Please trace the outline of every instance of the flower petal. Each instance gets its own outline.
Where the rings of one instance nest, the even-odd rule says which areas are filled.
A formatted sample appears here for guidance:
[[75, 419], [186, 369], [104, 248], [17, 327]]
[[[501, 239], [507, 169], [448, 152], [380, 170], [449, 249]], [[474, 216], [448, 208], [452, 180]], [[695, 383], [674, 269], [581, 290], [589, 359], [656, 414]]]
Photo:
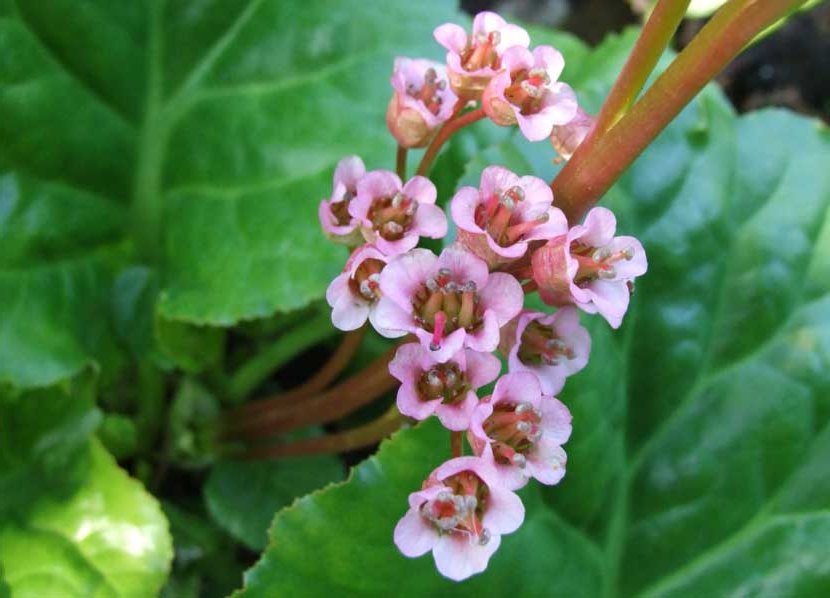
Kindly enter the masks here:
[[410, 509], [398, 522], [394, 531], [394, 541], [399, 550], [406, 556], [412, 558], [421, 556], [432, 550], [439, 538], [437, 531], [426, 521], [416, 509]]

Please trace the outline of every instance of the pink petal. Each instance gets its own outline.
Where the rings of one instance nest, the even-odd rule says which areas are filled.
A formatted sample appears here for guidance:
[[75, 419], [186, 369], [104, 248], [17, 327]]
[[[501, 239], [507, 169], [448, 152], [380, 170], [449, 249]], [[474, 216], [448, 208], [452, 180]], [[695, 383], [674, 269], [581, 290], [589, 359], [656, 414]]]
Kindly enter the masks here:
[[511, 275], [504, 273], [494, 273], [489, 276], [486, 286], [479, 293], [482, 305], [487, 310], [491, 310], [495, 313], [499, 328], [520, 313], [524, 300], [524, 295], [520, 283]]
[[543, 436], [536, 445], [533, 455], [529, 459], [526, 467], [530, 469], [532, 476], [541, 483], [548, 485], [553, 485], [557, 483], [564, 477], [566, 470], [567, 457], [565, 451], [557, 443]]
[[432, 550], [439, 538], [437, 531], [421, 516], [417, 509], [410, 509], [398, 522], [394, 531], [394, 541], [399, 550], [406, 556], [412, 558], [421, 556]]
[[594, 247], [604, 247], [612, 242], [616, 228], [616, 219], [613, 212], [603, 207], [595, 207], [589, 211], [583, 223], [584, 231], [578, 238], [584, 244]]
[[515, 186], [520, 185], [521, 179], [515, 174], [509, 170], [500, 166], [489, 166], [482, 171], [480, 179], [480, 197], [486, 200], [495, 194], [500, 194]]
[[383, 170], [378, 170], [367, 173], [358, 181], [357, 188], [357, 196], [353, 202], [361, 196], [367, 196], [372, 199], [384, 197], [390, 197], [402, 189], [402, 184], [399, 178], [394, 172]]
[[475, 15], [473, 22], [472, 31], [474, 35], [480, 34], [485, 35], [491, 32], [499, 30], [507, 25], [507, 23], [501, 16], [494, 12], [490, 11], [481, 11]]
[[626, 284], [624, 281], [610, 281], [598, 280], [591, 283], [588, 289], [593, 304], [596, 308], [597, 312], [604, 317], [613, 328], [618, 328], [621, 324], [623, 318], [627, 310], [630, 298], [630, 293]]
[[362, 225], [370, 227], [373, 225], [368, 218], [368, 214], [375, 198], [368, 194], [359, 195], [358, 193], [348, 204], [348, 212], [352, 218], [357, 219]]
[[553, 199], [553, 194], [551, 189], [547, 182], [539, 177], [531, 176], [524, 176], [519, 179], [519, 185], [523, 190], [525, 194], [525, 198], [520, 207], [524, 204], [526, 206], [541, 206], [544, 208], [537, 213], [541, 214], [552, 205]]
[[448, 225], [446, 217], [442, 209], [436, 205], [428, 204], [420, 204], [413, 220], [413, 229], [417, 231], [421, 236], [432, 238], [443, 238], [447, 233]]
[[379, 325], [376, 318], [378, 304], [376, 304], [370, 309], [369, 316], [369, 321], [376, 332], [386, 338], [399, 338], [405, 336], [408, 332], [404, 330], [390, 329]]
[[457, 24], [447, 23], [439, 26], [434, 30], [433, 35], [437, 42], [451, 52], [455, 54], [459, 54], [465, 49], [467, 42], [467, 34], [465, 30]]
[[403, 254], [416, 247], [419, 237], [416, 231], [410, 231], [400, 239], [392, 241], [387, 240], [378, 234], [374, 240], [374, 244], [388, 257], [395, 257]]
[[628, 236], [618, 236], [608, 245], [608, 249], [612, 252], [617, 252], [629, 248], [633, 249], [634, 253], [632, 260], [620, 260], [614, 264], [618, 279], [629, 280], [642, 275], [647, 271], [648, 265], [645, 251], [640, 242], [636, 238]]
[[470, 424], [470, 416], [478, 403], [478, 399], [476, 395], [473, 391], [468, 391], [467, 395], [460, 403], [453, 405], [438, 404], [435, 409], [435, 413], [441, 422], [443, 426], [452, 431], [462, 431], [467, 429]]
[[415, 380], [421, 373], [420, 361], [423, 351], [419, 343], [408, 343], [400, 346], [396, 351], [395, 355], [388, 365], [388, 369], [390, 374], [402, 383]]
[[505, 24], [500, 30], [501, 39], [499, 44], [497, 46], [497, 51], [504, 51], [514, 46], [520, 46], [525, 48], [530, 45], [530, 37], [526, 30], [514, 24]]
[[507, 72], [513, 74], [525, 70], [529, 70], [534, 68], [534, 58], [532, 53], [525, 46], [517, 45], [507, 47], [502, 56], [501, 65]]
[[398, 391], [396, 398], [396, 404], [399, 411], [404, 415], [419, 420], [425, 419], [434, 413], [441, 405], [440, 399], [436, 399], [431, 401], [424, 401], [419, 398], [415, 385], [411, 381], [406, 381], [401, 386]]
[[516, 372], [504, 375], [496, 383], [492, 397], [492, 402], [495, 404], [502, 402], [506, 402], [519, 403], [526, 402], [535, 407], [539, 406], [542, 399], [540, 383], [536, 375], [530, 372]]
[[470, 186], [466, 186], [459, 189], [452, 199], [450, 208], [452, 219], [458, 228], [473, 233], [481, 233], [485, 232], [475, 223], [475, 212], [480, 200], [479, 191]]
[[346, 294], [350, 294], [349, 283], [349, 272], [343, 272], [332, 280], [326, 291], [326, 300], [329, 306], [333, 307], [342, 296]]
[[367, 320], [369, 313], [369, 303], [364, 299], [355, 297], [352, 293], [342, 294], [333, 307], [331, 317], [333, 325], [337, 328], [344, 331], [356, 330], [362, 326]]
[[421, 176], [414, 176], [403, 187], [402, 192], [408, 197], [415, 199], [421, 204], [435, 204], [437, 196], [437, 191], [435, 186], [428, 178]]
[[409, 315], [411, 312], [414, 295], [419, 292], [428, 278], [432, 276], [437, 268], [438, 257], [430, 251], [425, 249], [414, 249], [391, 260], [381, 273], [380, 278], [380, 286], [383, 296], [392, 300]]
[[461, 581], [484, 571], [488, 564], [490, 558], [500, 546], [500, 537], [496, 535], [491, 535], [489, 542], [482, 546], [475, 540], [459, 534], [448, 534], [440, 537], [433, 548], [433, 554], [437, 570], [444, 576], [455, 581]]
[[555, 443], [559, 445], [566, 443], [570, 436], [572, 431], [572, 417], [570, 412], [566, 406], [560, 401], [552, 397], [544, 397], [539, 404], [539, 408], [542, 414], [542, 422], [543, 436]]
[[468, 349], [464, 351], [466, 358], [466, 373], [468, 381], [473, 389], [479, 388], [488, 384], [497, 378], [501, 370], [501, 363], [499, 359], [491, 353], [478, 352]]
[[525, 240], [548, 240], [566, 234], [568, 230], [568, 225], [567, 220], [562, 211], [555, 207], [550, 207], [547, 211], [548, 217], [548, 221], [535, 227], [529, 234], [525, 235]]
[[437, 260], [436, 269], [447, 268], [451, 273], [452, 280], [461, 283], [472, 281], [476, 284], [477, 288], [481, 289], [488, 284], [488, 268], [485, 262], [457, 245], [453, 245], [444, 249]]
[[422, 328], [418, 327], [412, 330], [419, 339], [425, 350], [429, 351], [429, 355], [435, 362], [444, 363], [452, 358], [464, 345], [466, 335], [466, 331], [460, 328], [454, 331], [450, 334], [444, 337], [439, 348], [433, 351], [430, 347], [432, 340], [432, 334]]
[[500, 338], [498, 316], [493, 310], [488, 309], [484, 312], [482, 324], [476, 331], [467, 334], [465, 341], [466, 346], [475, 351], [484, 352], [492, 352], [497, 348]]
[[516, 115], [517, 123], [523, 135], [530, 141], [540, 141], [550, 136], [554, 123], [553, 115], [543, 111], [528, 115], [517, 112]]
[[360, 177], [364, 175], [366, 171], [365, 166], [361, 158], [355, 155], [347, 156], [340, 160], [336, 167], [333, 178], [333, 186], [342, 183], [348, 189], [354, 190]]
[[524, 256], [527, 251], [528, 245], [524, 240], [520, 240], [508, 246], [500, 246], [488, 233], [486, 236], [486, 240], [488, 247], [492, 252], [508, 261], [515, 260]]
[[[373, 323], [377, 332], [382, 335], [388, 338], [394, 338], [398, 336], [397, 332], [411, 332], [415, 326], [411, 313], [402, 310], [394, 301], [383, 295], [376, 305], [374, 312]], [[397, 331], [394, 336], [384, 333], [387, 331]]]
[[557, 50], [550, 46], [542, 45], [535, 48], [532, 53], [536, 67], [544, 68], [546, 72], [552, 81], [557, 81], [564, 69], [565, 63], [563, 55]]
[[494, 485], [489, 487], [490, 492], [487, 507], [482, 518], [483, 525], [489, 529], [491, 533], [499, 535], [512, 533], [521, 526], [525, 515], [525, 509], [519, 497], [513, 492]]

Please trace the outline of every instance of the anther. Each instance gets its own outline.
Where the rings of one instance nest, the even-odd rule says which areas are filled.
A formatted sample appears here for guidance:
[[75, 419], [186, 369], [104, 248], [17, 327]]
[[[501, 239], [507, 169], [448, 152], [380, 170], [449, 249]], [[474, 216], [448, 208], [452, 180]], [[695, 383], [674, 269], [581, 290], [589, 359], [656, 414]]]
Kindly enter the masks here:
[[499, 44], [501, 40], [501, 36], [499, 31], [493, 31], [489, 33], [488, 38], [487, 38], [490, 43], [495, 46]]
[[393, 197], [391, 203], [392, 207], [399, 208], [405, 199], [405, 197], [402, 192], [397, 192]]
[[516, 414], [521, 414], [532, 410], [533, 406], [527, 402], [520, 402], [514, 410]]
[[431, 278], [427, 279], [425, 284], [428, 290], [432, 292], [437, 292], [440, 288], [438, 284], [435, 279]]
[[525, 468], [527, 464], [527, 460], [526, 460], [525, 456], [518, 452], [513, 455], [511, 460], [512, 464], [520, 468]]
[[541, 92], [540, 88], [525, 80], [520, 83], [520, 86], [530, 97], [535, 99], [540, 97], [542, 92]]
[[442, 277], [448, 277], [451, 275], [451, 271], [447, 268], [440, 268], [438, 271], [438, 275]]
[[402, 233], [404, 229], [403, 226], [393, 221], [389, 221], [383, 225], [383, 229], [386, 234], [391, 235], [397, 235]]
[[476, 292], [477, 286], [475, 282], [471, 280], [472, 281], [468, 281], [459, 287], [460, 292]]
[[475, 510], [477, 506], [477, 500], [475, 496], [471, 495], [467, 495], [465, 498], [467, 510], [471, 512]]
[[592, 255], [593, 262], [599, 263], [607, 259], [612, 255], [610, 251], [607, 247], [603, 247], [595, 250]]
[[456, 282], [452, 281], [448, 281], [444, 286], [443, 289], [444, 293], [456, 293], [458, 290], [458, 286]]
[[406, 215], [412, 217], [410, 216], [414, 216], [418, 209], [419, 203], [415, 200], [411, 200], [405, 211]]
[[424, 74], [424, 79], [425, 83], [431, 84], [436, 82], [438, 76], [434, 68], [428, 68]]
[[598, 270], [597, 274], [598, 278], [608, 280], [614, 279], [617, 275], [616, 270], [612, 267], [607, 267]]
[[531, 431], [531, 425], [529, 422], [525, 421], [520, 421], [516, 424], [516, 428], [519, 432], [526, 433], [527, 433]]
[[621, 250], [621, 254], [624, 259], [629, 260], [633, 259], [635, 254], [634, 248], [630, 246], [628, 246]]
[[485, 545], [489, 542], [491, 538], [491, 534], [487, 528], [482, 528], [481, 532], [480, 532], [478, 541], [481, 546]]
[[426, 379], [428, 385], [435, 387], [440, 387], [444, 385], [439, 374], [433, 369], [428, 371]]
[[360, 282], [359, 289], [362, 296], [368, 299], [374, 298], [374, 294], [368, 279], [365, 279]]

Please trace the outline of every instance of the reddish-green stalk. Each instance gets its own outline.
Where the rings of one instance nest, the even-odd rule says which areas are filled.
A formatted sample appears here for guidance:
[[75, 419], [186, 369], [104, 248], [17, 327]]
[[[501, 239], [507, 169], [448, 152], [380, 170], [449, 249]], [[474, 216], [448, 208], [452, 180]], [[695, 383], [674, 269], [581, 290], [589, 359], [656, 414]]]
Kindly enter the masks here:
[[424, 154], [417, 170], [417, 175], [426, 176], [434, 160], [444, 143], [454, 134], [462, 128], [479, 120], [483, 119], [486, 115], [483, 109], [479, 107], [449, 120], [440, 128], [435, 137], [427, 148]]
[[642, 31], [617, 79], [607, 97], [597, 117], [593, 131], [582, 144], [590, 145], [592, 138], [610, 129], [629, 108], [645, 84], [686, 13], [690, 0], [659, 0], [644, 25]]
[[450, 436], [451, 452], [453, 457], [459, 457], [463, 456], [463, 438], [461, 432], [453, 431]]
[[599, 134], [589, 148], [581, 146], [552, 183], [557, 206], [564, 211], [570, 222], [578, 222], [587, 211], [613, 184], [625, 170], [698, 92], [726, 66], [757, 34], [805, 2], [807, 0], [732, 0], [717, 13], [643, 96], [608, 132]]
[[405, 182], [406, 178], [407, 156], [408, 152], [407, 148], [398, 145], [396, 155], [396, 172], [399, 178]]
[[354, 450], [375, 444], [400, 428], [403, 419], [396, 407], [394, 405], [379, 418], [371, 422], [350, 430], [324, 436], [307, 439], [293, 443], [259, 446], [247, 449], [238, 456], [245, 459], [263, 459], [318, 454], [334, 454]]

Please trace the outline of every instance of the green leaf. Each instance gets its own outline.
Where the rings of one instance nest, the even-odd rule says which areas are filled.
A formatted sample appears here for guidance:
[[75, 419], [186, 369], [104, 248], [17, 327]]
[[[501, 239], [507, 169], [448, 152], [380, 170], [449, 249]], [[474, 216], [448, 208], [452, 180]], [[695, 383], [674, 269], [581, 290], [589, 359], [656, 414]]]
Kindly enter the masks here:
[[[446, 455], [447, 435], [431, 437], [433, 424], [398, 434], [372, 459], [356, 468], [346, 484], [307, 497], [276, 515], [266, 556], [247, 574], [242, 597], [287, 593], [303, 588], [350, 595], [479, 595], [580, 596], [823, 595], [830, 590], [830, 571], [824, 557], [830, 504], [830, 253], [830, 134], [822, 124], [781, 111], [765, 111], [737, 118], [717, 91], [709, 87], [676, 119], [604, 199], [618, 216], [620, 233], [638, 235], [648, 251], [650, 270], [639, 283], [623, 328], [614, 332], [599, 318], [583, 317], [592, 332], [593, 350], [589, 368], [569, 381], [561, 397], [574, 413], [567, 478], [558, 487], [526, 490], [528, 520], [521, 530], [506, 539], [485, 573], [455, 586], [440, 579], [428, 557], [412, 561], [402, 558], [391, 542], [391, 528], [406, 509], [405, 498]], [[550, 149], [509, 134], [485, 146], [468, 164], [460, 180], [477, 185], [481, 169], [492, 162], [550, 179], [555, 173]], [[572, 76], [580, 97], [594, 103], [609, 87], [615, 72], [606, 65], [619, 62], [632, 38], [628, 32], [579, 60], [583, 71]], [[539, 519], [556, 522], [548, 532], [538, 532]], [[524, 561], [517, 562], [510, 546], [519, 546]]]
[[166, 521], [159, 506], [138, 483], [127, 476], [99, 444], [93, 443], [88, 447], [90, 467], [80, 487], [70, 497], [43, 497], [22, 516], [4, 520], [0, 525], [0, 564], [5, 582], [14, 596], [28, 597], [55, 596], [156, 596], [168, 572], [172, 549]]
[[542, 505], [536, 487], [531, 487], [523, 494], [528, 510], [528, 518], [519, 532], [503, 538], [498, 557], [484, 574], [458, 586], [436, 574], [431, 558], [410, 560], [399, 554], [392, 543], [392, 530], [407, 508], [406, 495], [420, 487], [424, 477], [449, 456], [449, 435], [434, 419], [413, 429], [400, 432], [382, 445], [378, 453], [355, 468], [347, 482], [304, 497], [277, 515], [270, 530], [271, 544], [258, 564], [245, 575], [246, 587], [236, 596], [327, 595], [417, 596], [434, 595], [539, 595], [539, 587], [550, 587], [549, 573], [554, 567], [570, 571], [572, 575], [561, 587], [572, 595], [599, 590], [601, 562], [599, 552]]
[[214, 520], [242, 543], [254, 550], [262, 551], [267, 545], [267, 531], [275, 512], [290, 504], [297, 498], [343, 478], [343, 466], [338, 458], [331, 456], [314, 456], [266, 461], [220, 461], [214, 465], [204, 488], [204, 496], [209, 511]]

